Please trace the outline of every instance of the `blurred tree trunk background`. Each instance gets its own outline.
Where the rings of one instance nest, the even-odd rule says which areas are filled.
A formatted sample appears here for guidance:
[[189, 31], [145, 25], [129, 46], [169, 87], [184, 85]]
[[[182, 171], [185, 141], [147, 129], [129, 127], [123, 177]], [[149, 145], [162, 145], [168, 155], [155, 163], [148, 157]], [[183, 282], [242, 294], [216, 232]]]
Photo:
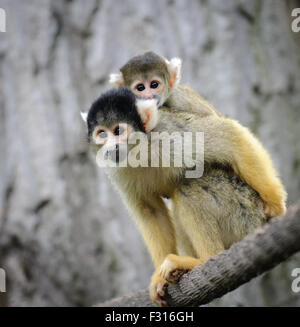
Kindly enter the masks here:
[[[102, 92], [108, 89], [108, 74], [115, 71], [132, 56], [151, 49], [168, 58], [178, 56], [183, 59], [183, 82], [187, 82], [221, 111], [251, 128], [270, 151], [289, 193], [289, 204], [300, 197], [300, 35], [291, 31], [291, 9], [300, 6], [300, 1], [256, 0], [188, 0], [118, 1], [102, 0], [0, 0], [0, 7], [7, 11], [7, 33], [0, 33], [0, 264], [7, 272], [7, 293], [0, 294], [0, 305], [21, 306], [88, 305], [146, 287], [153, 269], [151, 260], [137, 229], [102, 170], [95, 163], [95, 158], [89, 151], [85, 134], [86, 130], [79, 113], [88, 109], [92, 101]], [[209, 305], [300, 305], [300, 296], [291, 291], [291, 270], [300, 266], [300, 256], [295, 255], [291, 260]]]

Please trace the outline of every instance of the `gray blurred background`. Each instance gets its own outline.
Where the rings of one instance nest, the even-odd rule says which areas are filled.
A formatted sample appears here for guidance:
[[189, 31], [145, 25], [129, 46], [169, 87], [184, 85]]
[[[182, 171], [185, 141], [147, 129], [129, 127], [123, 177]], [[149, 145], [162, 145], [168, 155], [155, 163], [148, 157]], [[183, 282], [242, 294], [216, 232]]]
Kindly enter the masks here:
[[[290, 205], [300, 196], [300, 70], [300, 35], [291, 31], [291, 9], [300, 6], [300, 1], [270, 0], [150, 0], [0, 0], [0, 7], [5, 9], [7, 14], [7, 32], [0, 34], [0, 265], [7, 272], [7, 293], [0, 293], [0, 306], [86, 306], [148, 286], [153, 268], [150, 257], [136, 228], [101, 169], [97, 166], [86, 142], [85, 129], [79, 113], [88, 109], [91, 103], [100, 93], [109, 88], [108, 74], [116, 71], [130, 58], [147, 50], [153, 50], [168, 58], [178, 56], [183, 59], [183, 82], [187, 82], [221, 111], [251, 128], [270, 152], [288, 190]], [[287, 262], [210, 305], [300, 305], [300, 295], [291, 291], [291, 269], [300, 266], [300, 256], [296, 255]]]

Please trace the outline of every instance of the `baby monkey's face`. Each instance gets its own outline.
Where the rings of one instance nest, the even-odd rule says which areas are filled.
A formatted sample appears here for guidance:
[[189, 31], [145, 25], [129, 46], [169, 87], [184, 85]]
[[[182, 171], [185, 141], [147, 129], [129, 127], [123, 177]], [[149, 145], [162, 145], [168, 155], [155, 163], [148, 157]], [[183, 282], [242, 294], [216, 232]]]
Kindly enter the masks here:
[[145, 76], [137, 76], [134, 80], [129, 87], [134, 94], [140, 99], [154, 99], [158, 101], [156, 102], [160, 105], [162, 104], [163, 96], [163, 92], [165, 88], [164, 82], [162, 78], [157, 75], [147, 75]]

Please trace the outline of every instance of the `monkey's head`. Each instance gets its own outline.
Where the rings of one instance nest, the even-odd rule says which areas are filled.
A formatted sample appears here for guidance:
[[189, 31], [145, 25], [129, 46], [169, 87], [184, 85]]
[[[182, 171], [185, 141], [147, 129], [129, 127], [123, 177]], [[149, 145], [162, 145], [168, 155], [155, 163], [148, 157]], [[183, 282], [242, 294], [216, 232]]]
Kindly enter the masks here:
[[100, 150], [104, 160], [108, 159], [115, 162], [120, 162], [124, 160], [130, 147], [128, 143], [132, 135], [136, 132], [148, 133], [156, 126], [158, 119], [158, 108], [155, 100], [137, 100], [134, 94], [128, 88], [120, 88], [108, 91], [99, 97], [92, 105], [88, 113], [81, 113], [82, 117], [87, 124], [88, 132], [88, 141], [96, 151]]
[[181, 67], [181, 59], [177, 58], [170, 59], [170, 61], [152, 52], [147, 52], [142, 55], [136, 56], [127, 62], [120, 70], [120, 74], [110, 74], [110, 83], [111, 83], [118, 87], [124, 86], [130, 89], [138, 98], [147, 99], [156, 99], [158, 102], [158, 106], [162, 105], [168, 97], [170, 92], [180, 81]]

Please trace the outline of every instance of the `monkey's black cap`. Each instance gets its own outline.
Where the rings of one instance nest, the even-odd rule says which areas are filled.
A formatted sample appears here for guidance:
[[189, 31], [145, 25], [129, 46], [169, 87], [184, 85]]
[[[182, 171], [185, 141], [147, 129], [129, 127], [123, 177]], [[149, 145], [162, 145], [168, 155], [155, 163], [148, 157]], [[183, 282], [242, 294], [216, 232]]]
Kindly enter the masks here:
[[136, 130], [140, 131], [145, 132], [143, 124], [137, 110], [136, 105], [136, 98], [133, 92], [126, 88], [119, 88], [110, 90], [100, 96], [92, 105], [88, 113], [87, 120], [88, 131], [88, 135], [89, 139], [93, 131], [96, 126], [100, 125], [104, 126], [108, 128], [117, 123], [126, 123], [132, 126]]

